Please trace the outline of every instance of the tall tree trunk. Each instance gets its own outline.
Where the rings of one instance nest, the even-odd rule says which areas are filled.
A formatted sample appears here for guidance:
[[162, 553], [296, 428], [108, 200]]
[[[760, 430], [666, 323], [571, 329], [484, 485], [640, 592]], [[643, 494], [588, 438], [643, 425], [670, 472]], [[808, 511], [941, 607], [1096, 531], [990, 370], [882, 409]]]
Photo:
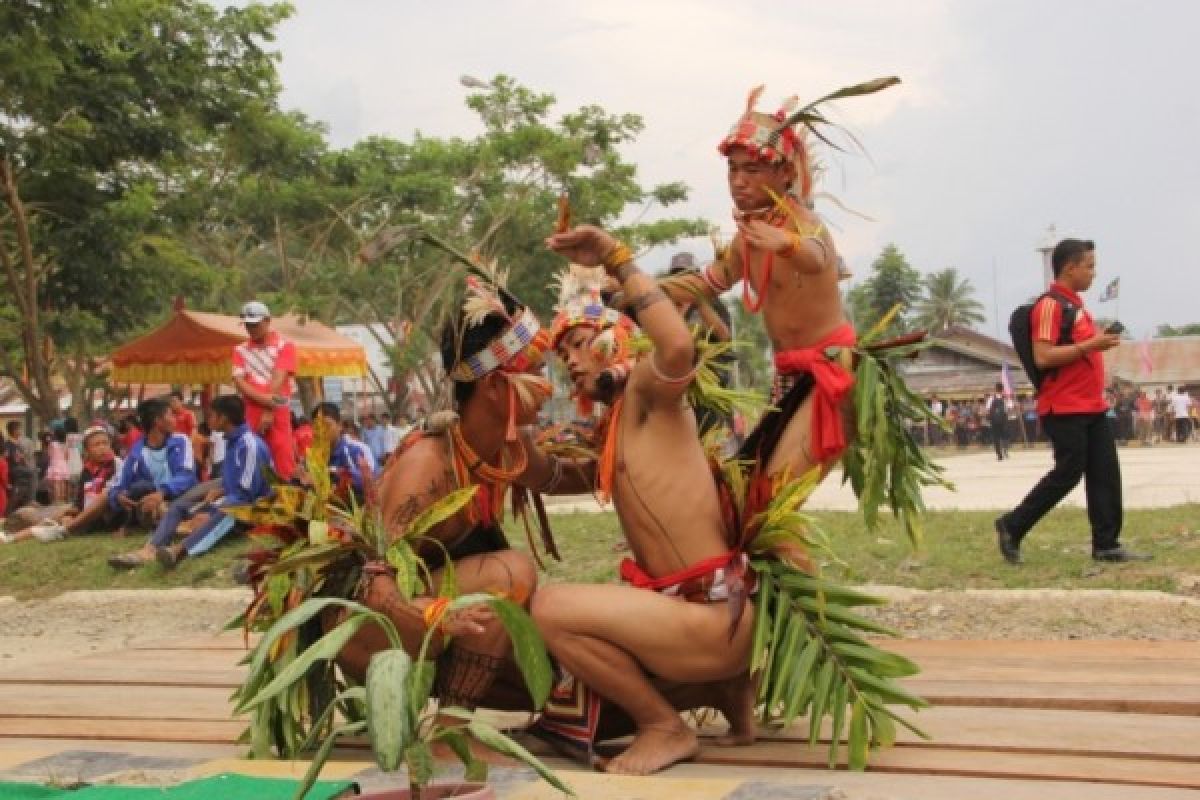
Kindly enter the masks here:
[[0, 159], [0, 191], [11, 216], [11, 223], [17, 251], [15, 256], [9, 252], [7, 241], [0, 240], [0, 265], [20, 313], [21, 368], [17, 369], [9, 353], [0, 354], [0, 363], [4, 366], [21, 396], [39, 418], [46, 422], [58, 415], [58, 397], [52, 381], [53, 362], [52, 347], [42, 329], [38, 301], [40, 277], [39, 265], [34, 256], [27, 214], [19, 193], [11, 160], [6, 156]]

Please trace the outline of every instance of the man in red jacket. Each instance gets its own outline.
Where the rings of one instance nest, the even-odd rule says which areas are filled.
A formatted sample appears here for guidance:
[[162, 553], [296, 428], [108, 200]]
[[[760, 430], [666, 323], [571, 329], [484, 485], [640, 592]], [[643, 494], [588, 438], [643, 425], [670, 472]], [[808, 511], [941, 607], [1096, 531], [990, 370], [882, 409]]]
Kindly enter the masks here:
[[[1120, 335], [1098, 330], [1090, 314], [1084, 308], [1080, 294], [1090, 288], [1095, 276], [1094, 242], [1066, 238], [1056, 246], [1051, 257], [1055, 280], [1048, 293], [1033, 306], [1031, 324], [1034, 358], [1038, 368], [1047, 375], [1038, 390], [1037, 412], [1053, 447], [1055, 465], [1015, 509], [995, 520], [999, 548], [1006, 562], [1020, 564], [1020, 543], [1034, 525], [1085, 478], [1088, 517], [1092, 528], [1092, 558], [1098, 561], [1123, 562], [1150, 558], [1124, 549], [1118, 542], [1123, 516], [1121, 475], [1112, 422], [1107, 416], [1104, 363], [1101, 353], [1119, 345]], [[1067, 343], [1059, 344], [1062, 316], [1066, 307], [1075, 308], [1075, 317]]]
[[295, 466], [294, 444], [291, 426], [291, 412], [289, 406], [297, 360], [295, 345], [271, 329], [271, 315], [266, 305], [257, 301], [245, 303], [240, 315], [249, 336], [248, 340], [233, 348], [233, 383], [244, 401], [246, 421], [252, 430], [262, 436], [271, 451], [274, 470], [285, 480], [291, 479]]

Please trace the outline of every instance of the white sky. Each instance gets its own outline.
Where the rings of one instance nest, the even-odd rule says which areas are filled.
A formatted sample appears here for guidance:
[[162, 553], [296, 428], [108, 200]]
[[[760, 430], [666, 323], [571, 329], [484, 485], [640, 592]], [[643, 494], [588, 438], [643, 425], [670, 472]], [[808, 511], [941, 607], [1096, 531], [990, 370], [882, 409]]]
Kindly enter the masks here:
[[[1186, 1], [1120, 2], [1116, 0], [845, 0], [754, 2], [702, 0], [506, 0], [423, 3], [395, 0], [297, 0], [295, 16], [278, 31], [285, 104], [328, 124], [332, 143], [343, 147], [366, 135], [475, 135], [479, 130], [457, 78], [505, 73], [531, 88], [556, 95], [561, 113], [588, 103], [644, 116], [647, 130], [626, 152], [646, 185], [680, 179], [692, 188], [691, 200], [670, 213], [704, 217], [728, 228], [730, 205], [715, 144], [740, 112], [749, 86], [768, 84], [761, 106], [770, 110], [787, 94], [810, 99], [839, 86], [887, 74], [899, 75], [905, 83], [880, 95], [841, 102], [838, 115], [859, 136], [872, 158], [840, 157], [827, 185], [845, 204], [872, 217], [868, 222], [827, 207], [842, 252], [860, 279], [885, 243], [894, 242], [922, 273], [956, 265], [972, 281], [991, 316], [994, 296], [1001, 317], [1041, 288], [1040, 242], [1047, 226], [1097, 241], [1099, 277], [1089, 296], [1093, 301], [1112, 277], [1121, 276], [1120, 319], [1139, 337], [1159, 323], [1200, 322], [1200, 264], [1190, 238], [1200, 230], [1200, 47], [1200, 4]], [[702, 259], [710, 253], [706, 241], [688, 244]], [[668, 251], [650, 256], [649, 267], [665, 265]], [[1119, 309], [1108, 302], [1093, 309], [1111, 317]]]

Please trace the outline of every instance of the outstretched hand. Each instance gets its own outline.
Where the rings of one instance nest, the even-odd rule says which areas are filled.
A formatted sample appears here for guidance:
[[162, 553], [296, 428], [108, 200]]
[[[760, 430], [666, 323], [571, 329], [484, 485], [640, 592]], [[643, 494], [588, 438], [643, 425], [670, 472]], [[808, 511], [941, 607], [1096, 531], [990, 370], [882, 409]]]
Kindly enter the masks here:
[[608, 254], [615, 248], [617, 241], [607, 232], [595, 226], [589, 225], [582, 225], [565, 232], [552, 235], [545, 240], [547, 246], [572, 262], [588, 267], [600, 265]]

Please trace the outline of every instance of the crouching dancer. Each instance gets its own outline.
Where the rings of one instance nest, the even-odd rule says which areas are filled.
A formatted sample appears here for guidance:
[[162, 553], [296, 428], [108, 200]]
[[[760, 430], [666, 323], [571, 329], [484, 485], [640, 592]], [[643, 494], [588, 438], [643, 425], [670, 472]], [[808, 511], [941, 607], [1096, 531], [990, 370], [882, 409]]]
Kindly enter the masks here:
[[[713, 699], [695, 704], [718, 706], [729, 719], [732, 734], [748, 743], [753, 737], [753, 693], [747, 676], [754, 611], [746, 605], [745, 556], [728, 547], [716, 485], [698, 436], [695, 416], [684, 395], [693, 377], [695, 352], [690, 332], [674, 305], [633, 262], [628, 250], [602, 230], [586, 225], [548, 239], [549, 246], [579, 264], [603, 266], [618, 282], [654, 350], [634, 363], [617, 363], [628, 348], [623, 341], [633, 323], [601, 305], [597, 297], [565, 305], [553, 329], [555, 348], [567, 368], [576, 393], [609, 405], [597, 478], [602, 496], [610, 494], [634, 557], [621, 565], [622, 577], [632, 585], [549, 585], [535, 593], [532, 612], [552, 654], [571, 676], [628, 714], [637, 729], [632, 744], [605, 767], [612, 773], [647, 774], [692, 757], [698, 749], [697, 737], [681, 718], [675, 707], [690, 705], [659, 691], [646, 673], [671, 683], [709, 685]], [[552, 712], [538, 724], [554, 733], [563, 733]], [[590, 714], [593, 734], [599, 710]]]
[[[472, 503], [428, 532], [442, 544], [427, 542], [419, 553], [432, 570], [431, 594], [406, 601], [385, 565], [369, 564], [364, 567], [362, 602], [387, 615], [398, 627], [407, 650], [415, 656], [428, 625], [437, 624], [444, 635], [432, 638], [431, 654], [441, 660], [436, 690], [444, 706], [529, 709], [529, 696], [511, 658], [511, 644], [498, 619], [484, 607], [474, 607], [437, 619], [436, 601], [447, 555], [453, 562], [458, 592], [501, 592], [516, 603], [527, 604], [536, 583], [536, 568], [529, 554], [509, 549], [500, 526], [504, 496], [513, 485], [537, 491], [586, 492], [591, 476], [576, 474], [534, 447], [529, 429], [552, 387], [541, 374], [546, 338], [535, 315], [502, 290], [498, 294], [473, 278], [460, 320], [443, 334], [442, 358], [453, 384], [457, 416], [407, 437], [379, 481], [382, 517], [395, 539], [426, 509], [459, 488], [478, 487]], [[338, 664], [360, 681], [372, 654], [389, 646], [381, 629], [367, 625], [342, 652]], [[337, 621], [331, 613], [326, 628]]]

